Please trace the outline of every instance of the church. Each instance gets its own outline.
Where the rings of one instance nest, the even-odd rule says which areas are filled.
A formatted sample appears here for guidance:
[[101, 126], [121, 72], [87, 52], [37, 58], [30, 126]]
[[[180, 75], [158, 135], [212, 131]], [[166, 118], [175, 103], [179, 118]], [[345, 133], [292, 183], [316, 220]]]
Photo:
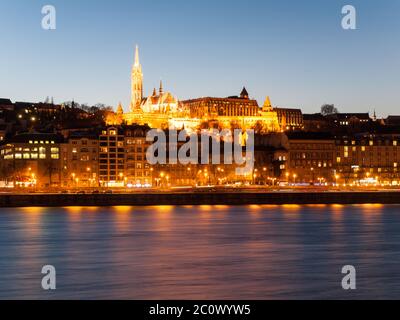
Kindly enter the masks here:
[[151, 96], [145, 97], [143, 95], [143, 73], [139, 58], [139, 51], [138, 46], [136, 46], [134, 62], [131, 74], [131, 95], [130, 112], [126, 113], [122, 115], [124, 121], [128, 124], [147, 124], [153, 128], [162, 128], [162, 129], [174, 127], [173, 123], [173, 119], [181, 117], [185, 114], [184, 113], [178, 100], [171, 92], [164, 91], [162, 81], [160, 81], [160, 85], [158, 91], [154, 88]]

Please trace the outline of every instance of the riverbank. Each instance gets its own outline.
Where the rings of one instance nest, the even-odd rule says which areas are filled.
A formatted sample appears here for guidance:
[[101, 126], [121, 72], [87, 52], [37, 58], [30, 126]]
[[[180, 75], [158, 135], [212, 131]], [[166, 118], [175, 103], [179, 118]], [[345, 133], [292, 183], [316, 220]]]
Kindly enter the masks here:
[[171, 192], [147, 193], [111, 194], [4, 194], [0, 195], [0, 207], [49, 207], [72, 206], [143, 206], [166, 205], [232, 205], [271, 204], [275, 205], [292, 204], [366, 204], [371, 203], [378, 204], [400, 204], [400, 191], [342, 192], [242, 192], [220, 192], [189, 193], [175, 193]]

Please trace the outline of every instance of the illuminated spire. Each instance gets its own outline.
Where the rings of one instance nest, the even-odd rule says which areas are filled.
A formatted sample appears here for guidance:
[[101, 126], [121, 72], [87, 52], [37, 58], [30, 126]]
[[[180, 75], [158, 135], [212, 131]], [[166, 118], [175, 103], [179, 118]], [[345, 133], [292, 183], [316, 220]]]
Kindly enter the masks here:
[[131, 111], [135, 110], [139, 108], [142, 100], [143, 94], [143, 77], [142, 68], [139, 61], [139, 50], [137, 45], [136, 45], [134, 61], [134, 64], [132, 69], [131, 78]]
[[271, 103], [270, 98], [268, 95], [266, 98], [263, 106], [267, 108], [271, 108], [272, 107]]
[[140, 66], [139, 57], [139, 49], [137, 44], [136, 47], [135, 52], [134, 67], [138, 67]]
[[160, 86], [159, 91], [160, 97], [163, 93], [163, 87], [162, 80], [160, 80]]
[[116, 113], [119, 114], [123, 114], [123, 108], [121, 102], [119, 102]]

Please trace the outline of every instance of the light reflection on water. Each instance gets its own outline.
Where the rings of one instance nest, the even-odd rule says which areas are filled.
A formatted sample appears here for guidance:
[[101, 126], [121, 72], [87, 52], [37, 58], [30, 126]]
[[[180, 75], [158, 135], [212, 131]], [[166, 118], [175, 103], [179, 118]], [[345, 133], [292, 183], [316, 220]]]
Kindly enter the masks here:
[[[84, 207], [0, 209], [0, 298], [59, 298], [96, 299], [100, 298], [155, 299], [277, 299], [350, 298], [400, 298], [400, 206], [366, 205], [312, 205], [308, 206], [288, 205], [254, 205], [233, 207], [221, 206]], [[341, 290], [341, 267], [352, 263], [357, 269], [357, 289], [354, 293]], [[46, 264], [55, 265], [57, 272], [57, 289], [52, 292], [41, 291], [41, 267]]]

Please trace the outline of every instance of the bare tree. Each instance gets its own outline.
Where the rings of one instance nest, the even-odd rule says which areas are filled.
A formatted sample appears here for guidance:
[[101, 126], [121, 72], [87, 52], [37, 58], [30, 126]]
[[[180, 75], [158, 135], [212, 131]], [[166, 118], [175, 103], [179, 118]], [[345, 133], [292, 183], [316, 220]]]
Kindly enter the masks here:
[[335, 108], [334, 104], [325, 104], [321, 106], [321, 114], [325, 116], [328, 115], [337, 114], [338, 112], [337, 108]]

